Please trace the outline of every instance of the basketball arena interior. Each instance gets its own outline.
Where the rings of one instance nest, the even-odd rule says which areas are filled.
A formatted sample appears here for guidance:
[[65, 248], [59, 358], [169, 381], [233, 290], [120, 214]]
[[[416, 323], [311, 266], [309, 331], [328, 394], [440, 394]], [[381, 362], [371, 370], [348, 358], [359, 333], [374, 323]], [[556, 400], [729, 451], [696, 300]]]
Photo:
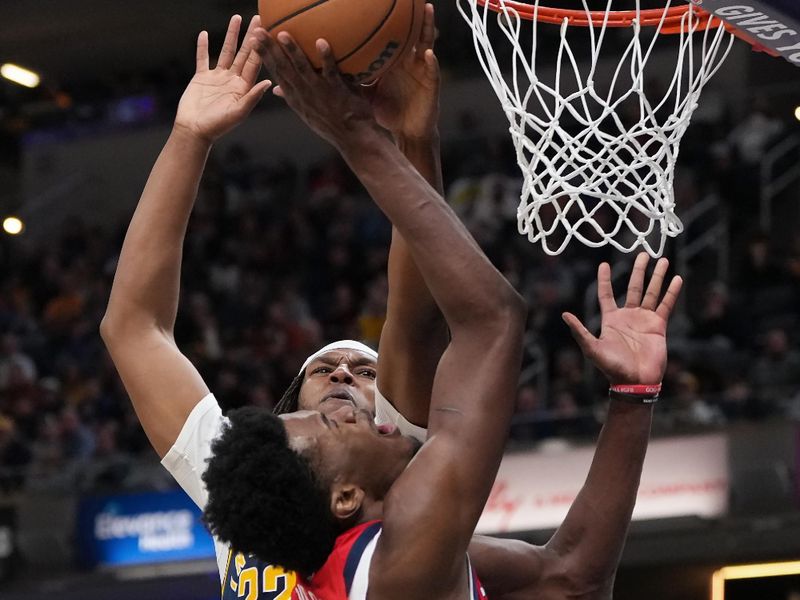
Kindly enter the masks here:
[[[238, 0], [110, 2], [106, 0], [3, 2], [0, 62], [24, 66], [41, 76], [35, 88], [0, 79], [0, 384], [0, 599], [210, 600], [221, 596], [213, 546], [194, 505], [158, 462], [99, 335], [124, 234], [153, 162], [169, 133], [178, 101], [194, 70], [194, 44], [201, 29], [219, 45], [231, 14], [253, 15], [257, 2]], [[669, 326], [669, 359], [633, 518], [615, 585], [618, 600], [800, 600], [800, 67], [739, 41], [706, 87], [680, 146], [674, 180], [675, 205], [684, 233], [668, 240], [663, 253], [686, 284]], [[279, 100], [268, 93], [248, 120], [213, 147], [187, 234], [176, 338], [225, 409], [247, 405], [274, 406], [305, 357], [331, 339], [358, 339], [376, 349], [387, 304], [386, 262], [392, 228], [336, 153], [306, 128]], [[626, 276], [634, 255], [572, 243], [558, 255], [548, 255], [518, 233], [517, 216], [521, 178], [505, 115], [477, 60], [472, 34], [454, 2], [437, 2], [437, 53], [442, 72], [440, 133], [446, 199], [493, 262], [529, 303], [523, 366], [506, 455], [478, 531], [544, 543], [559, 525], [586, 476], [608, 399], [606, 381], [584, 359], [560, 316], [567, 309], [596, 329], [599, 323], [594, 276], [597, 264], [606, 260]], [[559, 26], [541, 27], [540, 64], [557, 51]], [[670, 80], [669, 56], [665, 57], [646, 85], [657, 88]], [[622, 49], [624, 32], [613, 31], [605, 43]]]

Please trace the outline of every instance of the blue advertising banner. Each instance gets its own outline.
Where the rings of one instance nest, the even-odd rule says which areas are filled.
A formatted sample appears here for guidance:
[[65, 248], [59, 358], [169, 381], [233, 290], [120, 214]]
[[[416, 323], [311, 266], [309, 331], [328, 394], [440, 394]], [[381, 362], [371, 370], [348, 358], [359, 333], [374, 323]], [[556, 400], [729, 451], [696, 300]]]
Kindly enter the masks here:
[[79, 555], [84, 566], [92, 567], [97, 565], [118, 566], [175, 561], [215, 558], [213, 541], [201, 521], [201, 511], [183, 491], [175, 492], [85, 497], [80, 503], [78, 521], [78, 533]]

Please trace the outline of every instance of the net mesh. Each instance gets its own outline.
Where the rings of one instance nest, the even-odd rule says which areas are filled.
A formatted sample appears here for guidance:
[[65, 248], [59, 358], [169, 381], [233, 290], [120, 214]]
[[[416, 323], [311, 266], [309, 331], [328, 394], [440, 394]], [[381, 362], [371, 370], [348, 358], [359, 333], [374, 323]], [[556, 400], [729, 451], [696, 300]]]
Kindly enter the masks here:
[[[517, 212], [519, 232], [552, 255], [561, 253], [573, 238], [593, 248], [609, 244], [627, 253], [641, 246], [653, 256], [662, 255], [667, 237], [674, 237], [684, 229], [675, 212], [673, 181], [680, 140], [688, 126], [704, 84], [718, 71], [735, 38], [723, 28], [711, 28], [691, 6], [682, 18], [680, 33], [673, 37], [678, 63], [671, 63], [666, 75], [663, 62], [653, 68], [664, 83], [655, 91], [646, 78], [646, 68], [651, 61], [663, 22], [646, 32], [635, 20], [621, 45], [615, 39], [614, 60], [610, 65], [605, 55], [601, 65], [601, 48], [608, 34], [608, 15], [613, 0], [608, 0], [603, 20], [593, 19], [585, 0], [582, 5], [592, 25], [585, 28], [570, 27], [566, 18], [560, 25], [557, 54], [542, 55], [537, 66], [539, 27], [554, 27], [535, 21], [539, 0], [533, 3], [534, 21], [525, 21], [510, 0], [459, 0], [458, 9], [472, 29], [477, 56], [506, 114], [523, 180], [521, 198]], [[511, 70], [501, 69], [498, 50], [512, 55]], [[490, 33], [506, 41], [510, 47], [493, 45]], [[523, 39], [524, 29], [530, 29], [530, 38]], [[588, 52], [588, 61], [578, 59]]]

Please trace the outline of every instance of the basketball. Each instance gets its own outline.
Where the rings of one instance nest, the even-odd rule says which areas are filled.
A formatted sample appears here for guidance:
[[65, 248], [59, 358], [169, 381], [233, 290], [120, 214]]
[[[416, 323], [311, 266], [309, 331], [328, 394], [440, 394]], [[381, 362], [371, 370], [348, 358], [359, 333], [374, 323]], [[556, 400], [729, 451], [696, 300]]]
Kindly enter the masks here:
[[329, 42], [340, 70], [351, 82], [366, 83], [375, 79], [385, 72], [411, 49], [419, 36], [423, 20], [424, 0], [373, 0], [366, 2], [359, 0], [259, 0], [259, 11], [263, 28], [274, 36], [283, 30], [291, 34], [317, 69], [321, 66], [315, 46], [316, 39], [323, 38]]

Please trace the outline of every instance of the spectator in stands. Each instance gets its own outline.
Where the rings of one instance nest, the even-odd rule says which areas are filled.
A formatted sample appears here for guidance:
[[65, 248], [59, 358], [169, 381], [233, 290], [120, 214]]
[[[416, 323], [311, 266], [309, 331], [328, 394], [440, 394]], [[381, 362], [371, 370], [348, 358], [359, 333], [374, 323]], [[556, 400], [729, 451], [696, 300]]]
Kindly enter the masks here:
[[684, 371], [678, 377], [678, 387], [670, 398], [671, 404], [669, 417], [672, 422], [672, 427], [676, 428], [693, 429], [691, 428], [718, 426], [724, 424], [724, 417], [720, 409], [706, 401], [701, 394], [700, 382], [694, 374], [688, 371]]
[[80, 462], [85, 461], [93, 456], [96, 446], [95, 438], [93, 433], [89, 427], [82, 423], [78, 414], [73, 408], [65, 408], [60, 415], [60, 431], [63, 457], [68, 460], [72, 460]]
[[733, 421], [748, 418], [753, 419], [763, 416], [765, 411], [763, 406], [759, 404], [746, 378], [740, 375], [734, 375], [727, 382], [722, 392], [720, 407], [727, 421]]
[[598, 426], [593, 413], [581, 407], [573, 391], [568, 389], [553, 390], [550, 401], [551, 405], [550, 414], [553, 421], [553, 429], [556, 435], [564, 437], [582, 437], [590, 435], [597, 431]]
[[45, 307], [43, 317], [43, 323], [50, 333], [57, 337], [65, 334], [70, 324], [82, 314], [84, 307], [84, 294], [79, 279], [79, 274], [71, 270], [66, 270], [61, 273], [57, 295], [50, 299]]
[[14, 422], [8, 417], [0, 414], [0, 490], [18, 488], [24, 480], [24, 468], [32, 461], [32, 451], [27, 442], [18, 434]]
[[[295, 374], [296, 365], [324, 340], [344, 335], [374, 340], [382, 324], [389, 225], [362, 192], [338, 157], [327, 158], [305, 172], [282, 157], [267, 165], [257, 163], [255, 148], [241, 145], [210, 159], [185, 250], [184, 273], [186, 286], [176, 334], [195, 360], [229, 395], [224, 401], [271, 406]], [[58, 475], [64, 467], [60, 416], [66, 405], [76, 411], [83, 455], [91, 454], [93, 428], [98, 436], [95, 454], [106, 454], [112, 428], [120, 452], [149, 455], [149, 446], [114, 373], [109, 367], [96, 330], [107, 299], [120, 240], [76, 219], [69, 219], [59, 231], [25, 248], [3, 237], [0, 245], [0, 409], [16, 443], [30, 449], [36, 472]], [[790, 341], [800, 320], [800, 236], [795, 235], [785, 259], [775, 253], [767, 234], [741, 239], [733, 235], [731, 255], [743, 258], [735, 281], [710, 283], [691, 319], [691, 340], [682, 362], [673, 354], [664, 390], [665, 401], [658, 418], [676, 405], [680, 417], [669, 428], [761, 416], [797, 394], [800, 369]], [[515, 427], [515, 435], [538, 438], [556, 434], [547, 404], [563, 417], [587, 410], [600, 397], [581, 388], [582, 369], [561, 352], [573, 344], [559, 317], [563, 309], [580, 310], [587, 281], [585, 264], [621, 258], [617, 251], [571, 246], [562, 257], [542, 258], [515, 229], [515, 207], [519, 186], [513, 158], [504, 160], [508, 137], [487, 134], [488, 121], [465, 112], [444, 144], [449, 150], [443, 158], [451, 200], [480, 233], [488, 255], [533, 307], [529, 328], [553, 366], [548, 397], [538, 397], [535, 387], [521, 386], [517, 400], [521, 415], [535, 415], [536, 428]], [[701, 171], [697, 189], [678, 184], [679, 201], [712, 189], [736, 205], [730, 216], [748, 228], [754, 221], [753, 169], [781, 126], [760, 100], [735, 128], [721, 118], [702, 130], [693, 123], [682, 146], [679, 169]], [[751, 329], [773, 328], [777, 321], [781, 333], [766, 335], [763, 352], [751, 347]], [[705, 271], [698, 269], [688, 277], [689, 290], [704, 289]], [[694, 156], [688, 142], [695, 135]], [[714, 405], [706, 396], [715, 390]]]
[[800, 232], [795, 232], [784, 262], [787, 279], [793, 290], [793, 306], [800, 306]]
[[757, 392], [759, 399], [773, 406], [782, 401], [786, 401], [800, 390], [800, 352], [791, 347], [788, 334], [785, 330], [779, 327], [775, 327], [766, 332], [763, 342], [763, 353], [757, 358], [750, 373], [750, 383]]
[[41, 487], [49, 487], [51, 481], [56, 480], [64, 474], [67, 466], [63, 451], [59, 421], [57, 415], [49, 414], [44, 416], [38, 429], [35, 441], [32, 446], [32, 459], [28, 481], [28, 486], [36, 488]]
[[694, 326], [691, 333], [692, 337], [699, 340], [705, 340], [714, 344], [718, 348], [730, 349], [738, 341], [745, 337], [742, 330], [748, 326], [741, 316], [735, 313], [731, 304], [731, 298], [727, 287], [722, 281], [714, 281], [709, 284], [705, 290], [702, 307], [694, 322]]
[[380, 336], [386, 316], [386, 304], [388, 296], [388, 282], [386, 276], [379, 276], [372, 281], [367, 290], [366, 297], [358, 319], [359, 332], [356, 338], [373, 347], [378, 347]]
[[773, 256], [770, 238], [768, 235], [759, 232], [750, 237], [746, 249], [746, 257], [740, 273], [740, 282], [746, 291], [755, 292], [771, 288], [785, 282], [786, 278], [780, 266]]
[[738, 123], [729, 134], [728, 139], [741, 161], [748, 166], [755, 166], [759, 164], [764, 152], [780, 133], [784, 129], [781, 121], [775, 117], [766, 99], [761, 97], [755, 99], [749, 113], [742, 119]]
[[776, 140], [783, 129], [783, 125], [773, 114], [765, 98], [757, 98], [753, 103], [749, 113], [743, 118], [738, 120], [728, 136], [727, 140], [733, 150], [737, 168], [732, 172], [736, 186], [733, 190], [736, 195], [734, 199], [738, 208], [749, 213], [756, 209], [759, 189], [759, 167], [763, 154]]
[[516, 403], [516, 415], [512, 424], [510, 438], [518, 440], [539, 440], [552, 436], [554, 429], [550, 413], [543, 404], [541, 396], [537, 387], [531, 384], [526, 384], [518, 387]]
[[585, 382], [586, 378], [581, 354], [575, 348], [567, 347], [557, 351], [555, 357], [555, 363], [554, 376], [551, 384], [551, 388], [555, 397], [565, 392], [570, 398], [569, 404], [575, 403], [575, 412], [591, 406], [594, 400], [591, 392]]
[[4, 392], [12, 388], [29, 384], [35, 381], [37, 376], [37, 368], [32, 358], [20, 350], [18, 337], [12, 333], [5, 333], [0, 341], [0, 392]]

